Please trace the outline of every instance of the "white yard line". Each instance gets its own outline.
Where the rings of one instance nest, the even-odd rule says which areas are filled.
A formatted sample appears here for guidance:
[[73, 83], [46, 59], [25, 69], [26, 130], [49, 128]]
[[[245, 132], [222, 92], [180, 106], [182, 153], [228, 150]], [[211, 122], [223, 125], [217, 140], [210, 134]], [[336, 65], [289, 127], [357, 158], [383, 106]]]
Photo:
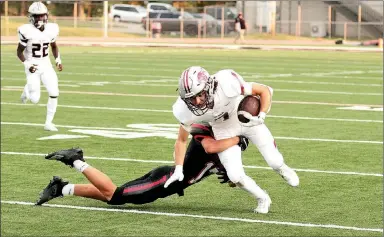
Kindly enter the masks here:
[[[315, 228], [338, 229], [358, 231], [383, 232], [383, 229], [377, 228], [366, 228], [350, 226], [343, 226], [331, 224], [321, 224], [303, 223], [266, 220], [251, 219], [230, 217], [199, 215], [179, 213], [158, 212], [137, 210], [133, 209], [125, 209], [93, 207], [76, 206], [70, 205], [48, 204], [43, 204], [44, 207], [59, 208], [74, 209], [78, 210], [95, 211], [122, 213], [144, 214], [151, 215], [163, 216], [174, 217], [186, 217], [198, 219], [206, 219], [224, 221], [242, 222], [251, 223], [257, 223], [290, 226], [304, 227]], [[21, 205], [32, 206], [36, 204], [30, 202], [16, 201], [1, 200], [1, 204], [6, 204]]]
[[326, 91], [308, 90], [303, 90], [285, 89], [280, 89], [276, 88], [278, 89], [274, 89], [274, 91], [287, 92], [305, 93], [316, 94], [333, 94], [346, 95], [350, 95], [369, 96], [383, 96], [383, 93], [372, 93], [362, 92], [364, 93], [356, 92], [348, 92], [330, 91]]
[[[383, 144], [383, 141], [375, 141], [353, 140], [346, 140], [332, 139], [312, 138], [308, 138], [286, 137], [282, 137], [276, 136], [273, 138], [283, 140], [288, 140], [309, 141], [327, 142], [346, 143], [352, 143], [373, 144]], [[132, 131], [132, 129], [117, 128], [107, 127], [91, 127], [83, 126], [61, 125], [56, 125], [56, 127], [71, 128], [92, 129], [100, 129], [113, 130], [128, 131]], [[10, 125], [25, 126], [29, 126], [42, 127], [45, 125], [43, 124], [32, 123], [10, 122], [6, 122], [2, 121], [0, 125]]]
[[[116, 62], [117, 61], [111, 62], [103, 61], [103, 65], [87, 64], [89, 65], [79, 64], [66, 64], [66, 68], [75, 69], [107, 70], [116, 70], [124, 72], [124, 71], [139, 70], [143, 71], [145, 66], [142, 64], [148, 61], [147, 59], [145, 62], [137, 62], [135, 59], [135, 62], [126, 62], [131, 66], [127, 67], [121, 67], [122, 63]], [[276, 67], [272, 70], [285, 72], [287, 71], [300, 73], [301, 72], [306, 73], [310, 70], [316, 76], [317, 73], [323, 74], [325, 66], [329, 70], [344, 70], [350, 68], [352, 72], [352, 70], [360, 69], [354, 65], [350, 66], [346, 65], [343, 67], [336, 68], [331, 65], [324, 65], [320, 67], [313, 66], [307, 67], [292, 67], [292, 64], [285, 67], [279, 63], [279, 67]], [[246, 66], [242, 65], [220, 65], [220, 68], [232, 68], [241, 73], [242, 70], [247, 70], [252, 67], [255, 71], [259, 72], [269, 72], [271, 68], [260, 64], [256, 66], [254, 64]], [[180, 71], [180, 69], [175, 69], [175, 67], [171, 62], [167, 63], [159, 63], [154, 61], [150, 63], [152, 67], [159, 68], [155, 71]], [[18, 64], [10, 63], [6, 63], [2, 62], [2, 66], [5, 66], [9, 69], [19, 68], [21, 66]], [[200, 62], [199, 64], [205, 65], [206, 68], [209, 65], [215, 66], [218, 64], [215, 62]], [[361, 70], [374, 69], [380, 69], [377, 67], [372, 67], [362, 66]], [[344, 71], [340, 71], [345, 75], [356, 74], [354, 73], [347, 73]]]
[[[153, 80], [137, 80], [113, 81], [90, 81], [68, 80], [60, 80], [60, 82], [68, 83], [72, 83], [74, 85], [101, 85], [105, 84], [118, 85], [142, 85], [154, 87], [152, 86], [176, 87], [178, 80], [172, 79], [168, 76], [146, 75], [134, 74], [130, 74], [130, 77], [156, 78], [161, 78], [156, 80], [152, 79]], [[383, 84], [372, 84], [354, 83], [330, 82], [308, 81], [298, 81], [286, 80], [282, 79], [278, 80], [263, 79], [262, 75], [258, 80], [258, 82], [273, 82], [285, 84], [307, 84], [330, 85], [354, 86], [375, 87], [383, 87]], [[12, 81], [25, 81], [25, 78], [16, 78], [2, 77], [1, 80]], [[167, 82], [173, 82], [173, 84], [164, 84]], [[7, 88], [7, 85], [2, 87]], [[59, 84], [60, 87], [63, 84]]]
[[[103, 92], [99, 92], [77, 91], [67, 91], [61, 90], [60, 93], [74, 94], [95, 95], [116, 96], [138, 97], [160, 98], [177, 98], [177, 95], [167, 95], [145, 94], [135, 94], [123, 93]], [[294, 104], [298, 104], [325, 105], [346, 106], [367, 106], [378, 107], [382, 107], [382, 105], [378, 105], [356, 104], [335, 103], [321, 102], [316, 102], [294, 101], [279, 101], [275, 100], [277, 101], [273, 101], [273, 103]], [[2, 91], [17, 91], [21, 92], [23, 88], [1, 88]], [[45, 92], [47, 91], [45, 90], [41, 90]]]
[[[154, 109], [132, 108], [123, 108], [103, 107], [87, 106], [65, 105], [58, 105], [59, 107], [66, 108], [82, 109], [101, 110], [125, 111], [151, 112], [168, 113], [172, 113], [172, 110], [160, 110]], [[268, 115], [268, 117], [273, 118], [293, 119], [302, 120], [310, 120], [331, 121], [353, 122], [381, 123], [384, 121], [380, 120], [366, 120], [352, 119], [330, 118], [322, 118], [310, 117], [288, 116]], [[47, 105], [43, 104], [36, 104], [38, 105], [31, 104], [11, 103], [5, 102], [1, 102], [2, 105], [24, 106], [37, 106], [44, 107]]]
[[[300, 172], [319, 173], [346, 175], [369, 176], [383, 177], [383, 174], [371, 173], [358, 172], [350, 171], [336, 171], [320, 170], [308, 169], [304, 169], [292, 168], [295, 170]], [[132, 162], [147, 163], [170, 164], [174, 164], [174, 161], [158, 160], [145, 160], [130, 158], [120, 158], [106, 157], [102, 157], [84, 156], [84, 158], [89, 159], [97, 160], [120, 161]], [[47, 154], [39, 153], [16, 152], [10, 152], [2, 151], [1, 154], [7, 155], [30, 156], [36, 156], [43, 157]], [[244, 168], [257, 169], [262, 169], [273, 170], [271, 169], [273, 168], [260, 166], [244, 165]]]
[[[281, 74], [283, 73], [273, 74], [268, 73], [264, 74], [258, 74], [247, 72], [248, 73], [237, 70], [240, 74], [247, 74], [246, 78], [252, 78], [256, 79], [261, 78], [268, 78], [291, 77], [320, 77], [324, 77], [341, 78], [345, 75], [363, 75], [369, 73], [374, 74], [378, 74], [382, 75], [382, 70], [372, 70], [364, 71], [360, 70], [356, 71], [344, 71], [318, 72], [314, 71], [308, 72], [308, 70], [300, 70], [305, 72], [295, 74], [289, 73]], [[79, 72], [72, 72], [64, 71], [59, 74], [70, 75], [98, 76], [130, 77], [128, 72], [122, 74], [120, 73], [101, 73], [95, 72], [91, 73]], [[152, 71], [150, 70], [144, 70], [143, 68], [127, 67], [122, 68], [120, 67], [110, 67], [100, 66], [98, 67], [94, 67], [94, 69], [116, 70], [139, 71]], [[162, 67], [155, 71], [158, 72], [174, 72], [176, 73], [175, 77], [178, 77], [180, 73], [180, 69], [166, 69]], [[21, 74], [25, 74], [22, 70], [4, 69], [3, 68], [2, 72], [17, 72]], [[373, 79], [371, 78], [368, 80], [382, 80], [382, 76]], [[284, 68], [280, 71], [295, 70], [293, 69], [284, 69]], [[86, 68], [93, 69], [88, 67]]]

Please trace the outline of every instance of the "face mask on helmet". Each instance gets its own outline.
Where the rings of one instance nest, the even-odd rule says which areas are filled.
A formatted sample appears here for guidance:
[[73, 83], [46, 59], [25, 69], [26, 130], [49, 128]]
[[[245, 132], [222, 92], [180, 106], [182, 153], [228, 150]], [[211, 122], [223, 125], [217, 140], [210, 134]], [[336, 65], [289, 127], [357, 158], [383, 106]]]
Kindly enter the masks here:
[[210, 93], [211, 84], [210, 81], [209, 81], [201, 92], [191, 97], [185, 98], [181, 97], [186, 104], [188, 108], [194, 115], [199, 116], [204, 115], [208, 110], [213, 108], [213, 98], [212, 93]]
[[31, 14], [30, 17], [30, 21], [35, 27], [40, 29], [43, 26], [48, 22], [48, 15], [46, 14]]

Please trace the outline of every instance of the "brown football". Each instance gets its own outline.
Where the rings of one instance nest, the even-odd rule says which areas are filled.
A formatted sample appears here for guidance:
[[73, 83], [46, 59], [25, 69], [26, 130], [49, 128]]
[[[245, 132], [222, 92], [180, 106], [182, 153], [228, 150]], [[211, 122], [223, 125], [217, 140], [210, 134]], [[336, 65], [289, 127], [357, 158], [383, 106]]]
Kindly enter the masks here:
[[[238, 109], [238, 111], [245, 111], [249, 113], [253, 116], [257, 116], [259, 114], [260, 110], [260, 101], [258, 97], [250, 96], [245, 96], [239, 104]], [[248, 123], [250, 121], [242, 115], [238, 115], [238, 118], [240, 122], [244, 123]]]

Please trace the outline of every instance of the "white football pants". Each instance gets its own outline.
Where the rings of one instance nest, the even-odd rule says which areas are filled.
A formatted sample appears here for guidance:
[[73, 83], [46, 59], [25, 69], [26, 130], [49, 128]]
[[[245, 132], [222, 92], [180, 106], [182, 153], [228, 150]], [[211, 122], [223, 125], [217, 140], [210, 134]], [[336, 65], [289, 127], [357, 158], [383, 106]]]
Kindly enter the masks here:
[[[219, 140], [236, 136], [243, 135], [249, 139], [254, 144], [255, 144], [265, 160], [271, 168], [276, 169], [280, 168], [284, 163], [283, 157], [276, 147], [274, 139], [271, 133], [265, 124], [251, 127], [245, 127], [241, 125], [237, 118], [237, 115], [232, 115], [228, 120], [215, 123], [213, 121], [212, 126], [215, 138]], [[228, 177], [232, 182], [236, 183], [246, 174], [242, 165], [241, 151], [240, 147], [234, 146], [218, 154], [221, 162], [227, 171]]]
[[27, 70], [26, 69], [27, 86], [31, 102], [35, 104], [39, 102], [41, 93], [40, 90], [40, 80], [41, 80], [47, 90], [50, 97], [58, 97], [59, 95], [58, 80], [55, 70], [51, 67], [47, 67], [45, 68], [40, 68], [33, 73], [31, 73]]

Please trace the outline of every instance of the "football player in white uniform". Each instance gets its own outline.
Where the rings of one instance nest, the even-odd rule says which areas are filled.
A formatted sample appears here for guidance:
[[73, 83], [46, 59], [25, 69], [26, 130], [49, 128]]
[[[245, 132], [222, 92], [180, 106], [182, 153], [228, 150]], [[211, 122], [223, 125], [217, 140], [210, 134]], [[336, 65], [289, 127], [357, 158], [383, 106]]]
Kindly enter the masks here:
[[[168, 179], [165, 185], [166, 186], [177, 180], [183, 180], [183, 168], [182, 166], [189, 133], [189, 126], [193, 123], [199, 121], [209, 122], [212, 126], [214, 133], [215, 139], [219, 140], [239, 135], [243, 135], [249, 139], [258, 149], [270, 167], [282, 176], [290, 185], [295, 187], [299, 185], [299, 179], [295, 171], [287, 166], [284, 162], [283, 156], [278, 150], [272, 135], [264, 122], [266, 115], [270, 110], [273, 91], [272, 88], [262, 84], [245, 82], [243, 78], [233, 70], [222, 70], [211, 76], [210, 76], [206, 70], [200, 67], [193, 66], [185, 70], [182, 74], [179, 81], [179, 97], [173, 107], [174, 116], [178, 119], [181, 124], [175, 146], [175, 162], [176, 166], [174, 174]], [[229, 179], [238, 186], [252, 194], [258, 200], [258, 206], [254, 211], [258, 213], [268, 213], [271, 202], [269, 195], [257, 185], [253, 179], [246, 175], [242, 164], [241, 155], [241, 150], [234, 146], [218, 154], [221, 162], [227, 171]], [[247, 123], [241, 123], [238, 119], [238, 106], [241, 100], [248, 95], [259, 96], [261, 101], [259, 116], [253, 116], [248, 113], [242, 114], [251, 121]]]
[[47, 114], [44, 129], [50, 131], [58, 131], [54, 124], [52, 122], [57, 108], [59, 92], [58, 85], [58, 79], [49, 57], [49, 45], [51, 45], [53, 55], [55, 58], [56, 65], [58, 70], [62, 72], [63, 68], [56, 40], [59, 33], [59, 26], [55, 23], [48, 23], [48, 11], [45, 5], [40, 2], [33, 2], [29, 8], [28, 12], [29, 14], [30, 24], [25, 24], [19, 27], [18, 30], [19, 42], [17, 50], [17, 55], [18, 57], [24, 65], [27, 81], [20, 99], [24, 104], [29, 100], [35, 104], [39, 102], [40, 96], [40, 80], [42, 81], [48, 92], [49, 96], [47, 106]]

